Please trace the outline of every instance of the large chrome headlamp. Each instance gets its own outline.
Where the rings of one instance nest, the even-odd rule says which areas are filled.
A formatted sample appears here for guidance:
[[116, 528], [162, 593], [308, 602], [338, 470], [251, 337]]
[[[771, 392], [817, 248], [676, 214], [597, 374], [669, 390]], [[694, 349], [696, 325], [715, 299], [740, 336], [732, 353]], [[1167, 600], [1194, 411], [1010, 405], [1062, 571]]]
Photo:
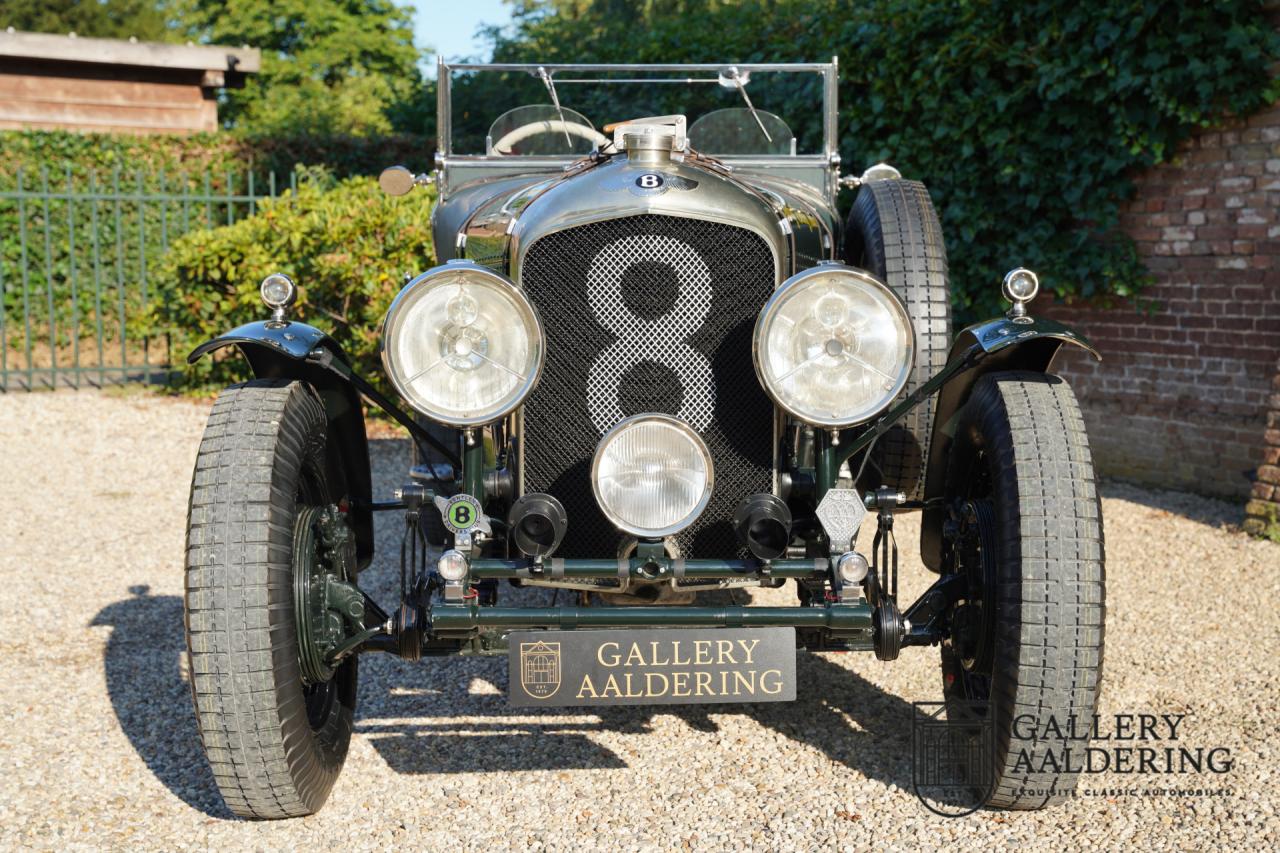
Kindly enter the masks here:
[[592, 483], [597, 502], [605, 516], [621, 530], [643, 538], [658, 538], [675, 534], [694, 522], [709, 503], [714, 484], [712, 457], [704, 441], [689, 425], [676, 418], [661, 414], [641, 414], [621, 421], [603, 437], [596, 451], [592, 466]]
[[389, 310], [384, 326], [383, 359], [388, 376], [401, 395], [417, 410], [436, 421], [456, 426], [475, 426], [494, 421], [515, 409], [538, 382], [545, 348], [542, 328], [531, 302], [509, 279], [469, 261], [452, 261], [416, 277], [399, 293]]
[[765, 390], [781, 408], [803, 422], [820, 427], [848, 427], [868, 420], [886, 409], [907, 383], [914, 357], [914, 332], [909, 314], [901, 299], [886, 285], [865, 272], [836, 264], [823, 264], [792, 276], [778, 288], [762, 310], [755, 327], [754, 352], [756, 372]]

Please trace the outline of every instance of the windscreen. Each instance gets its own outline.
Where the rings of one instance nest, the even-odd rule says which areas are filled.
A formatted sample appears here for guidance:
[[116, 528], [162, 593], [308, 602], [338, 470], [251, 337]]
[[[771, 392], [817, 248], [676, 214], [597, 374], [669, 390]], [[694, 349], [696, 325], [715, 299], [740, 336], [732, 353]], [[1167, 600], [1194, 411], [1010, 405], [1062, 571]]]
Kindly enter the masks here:
[[551, 156], [559, 155], [580, 156], [588, 153], [608, 138], [596, 131], [589, 120], [573, 110], [548, 104], [536, 104], [517, 107], [504, 113], [491, 125], [486, 138], [486, 153], [508, 156], [532, 155]]
[[688, 120], [691, 146], [702, 153], [725, 156], [744, 155], [785, 156], [822, 153], [822, 75], [815, 71], [723, 71], [690, 69], [673, 72], [636, 71], [619, 68], [600, 71], [557, 69], [540, 75], [537, 70], [470, 69], [452, 72], [452, 150], [453, 154], [503, 156], [544, 155], [580, 156], [594, 149], [606, 125], [654, 115], [683, 114]]
[[794, 136], [787, 123], [777, 115], [762, 110], [746, 108], [728, 108], [714, 111], [698, 118], [689, 126], [688, 136], [691, 147], [702, 153], [715, 156], [744, 155], [793, 155]]

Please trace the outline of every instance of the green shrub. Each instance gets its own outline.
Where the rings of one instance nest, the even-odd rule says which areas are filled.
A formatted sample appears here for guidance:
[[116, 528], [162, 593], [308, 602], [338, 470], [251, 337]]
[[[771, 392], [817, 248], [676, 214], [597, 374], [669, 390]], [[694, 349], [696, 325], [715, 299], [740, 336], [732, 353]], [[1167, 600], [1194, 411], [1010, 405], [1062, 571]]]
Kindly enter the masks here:
[[242, 171], [245, 165], [240, 142], [230, 135], [207, 133], [178, 136], [139, 136], [61, 131], [2, 131], [0, 135], [0, 143], [6, 155], [0, 169], [6, 184], [12, 184], [18, 169], [24, 169], [29, 181], [43, 166], [53, 173], [55, 181], [62, 180], [66, 166], [71, 168], [73, 178], [81, 178], [92, 172], [108, 175], [118, 167], [128, 176], [138, 171], [150, 174], [165, 172], [175, 179], [183, 171], [194, 174], [210, 171], [216, 174], [227, 169]]
[[[379, 377], [378, 352], [381, 320], [407, 274], [415, 274], [435, 264], [429, 226], [430, 196], [422, 191], [399, 198], [387, 197], [370, 178], [349, 178], [337, 183], [318, 172], [294, 191], [260, 205], [257, 215], [225, 227], [191, 232], [172, 245], [152, 279], [154, 294], [146, 333], [170, 333], [176, 362], [200, 343], [243, 323], [268, 316], [258, 294], [258, 282], [274, 270], [289, 274], [300, 287], [300, 298], [291, 315], [328, 332], [339, 342], [360, 371], [374, 381]], [[247, 375], [241, 358], [206, 359], [187, 369], [179, 383], [189, 388], [218, 384]]]

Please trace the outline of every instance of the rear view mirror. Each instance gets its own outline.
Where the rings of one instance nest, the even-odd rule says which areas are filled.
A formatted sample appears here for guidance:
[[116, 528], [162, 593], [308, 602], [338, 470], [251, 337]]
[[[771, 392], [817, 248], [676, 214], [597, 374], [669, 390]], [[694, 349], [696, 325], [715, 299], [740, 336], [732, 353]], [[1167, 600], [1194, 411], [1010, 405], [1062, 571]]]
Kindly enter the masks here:
[[411, 191], [417, 182], [413, 173], [407, 168], [400, 165], [385, 168], [379, 176], [378, 181], [380, 188], [390, 196], [402, 196]]

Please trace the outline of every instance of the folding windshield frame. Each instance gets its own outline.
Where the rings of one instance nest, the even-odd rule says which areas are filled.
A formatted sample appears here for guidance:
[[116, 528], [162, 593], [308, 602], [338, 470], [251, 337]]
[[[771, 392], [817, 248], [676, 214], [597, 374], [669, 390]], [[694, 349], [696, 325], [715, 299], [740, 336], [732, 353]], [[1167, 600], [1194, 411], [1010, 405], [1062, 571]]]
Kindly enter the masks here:
[[774, 72], [815, 73], [821, 75], [823, 82], [823, 151], [818, 154], [783, 155], [779, 154], [737, 155], [718, 158], [745, 166], [776, 167], [787, 164], [826, 168], [837, 164], [838, 66], [837, 57], [827, 63], [579, 64], [487, 63], [448, 63], [441, 57], [438, 61], [437, 87], [438, 95], [438, 128], [437, 167], [443, 171], [452, 162], [483, 168], [485, 163], [500, 164], [502, 173], [541, 171], [577, 159], [570, 155], [526, 155], [517, 158], [492, 154], [455, 154], [452, 145], [452, 74], [456, 72], [524, 72], [536, 77], [542, 71], [551, 76], [559, 72], [580, 73], [605, 73], [628, 72], [643, 74], [710, 73], [718, 76], [711, 79], [701, 78], [655, 77], [651, 79], [601, 79], [599, 83], [658, 83], [692, 85], [719, 83], [718, 77], [734, 67], [740, 72]]

